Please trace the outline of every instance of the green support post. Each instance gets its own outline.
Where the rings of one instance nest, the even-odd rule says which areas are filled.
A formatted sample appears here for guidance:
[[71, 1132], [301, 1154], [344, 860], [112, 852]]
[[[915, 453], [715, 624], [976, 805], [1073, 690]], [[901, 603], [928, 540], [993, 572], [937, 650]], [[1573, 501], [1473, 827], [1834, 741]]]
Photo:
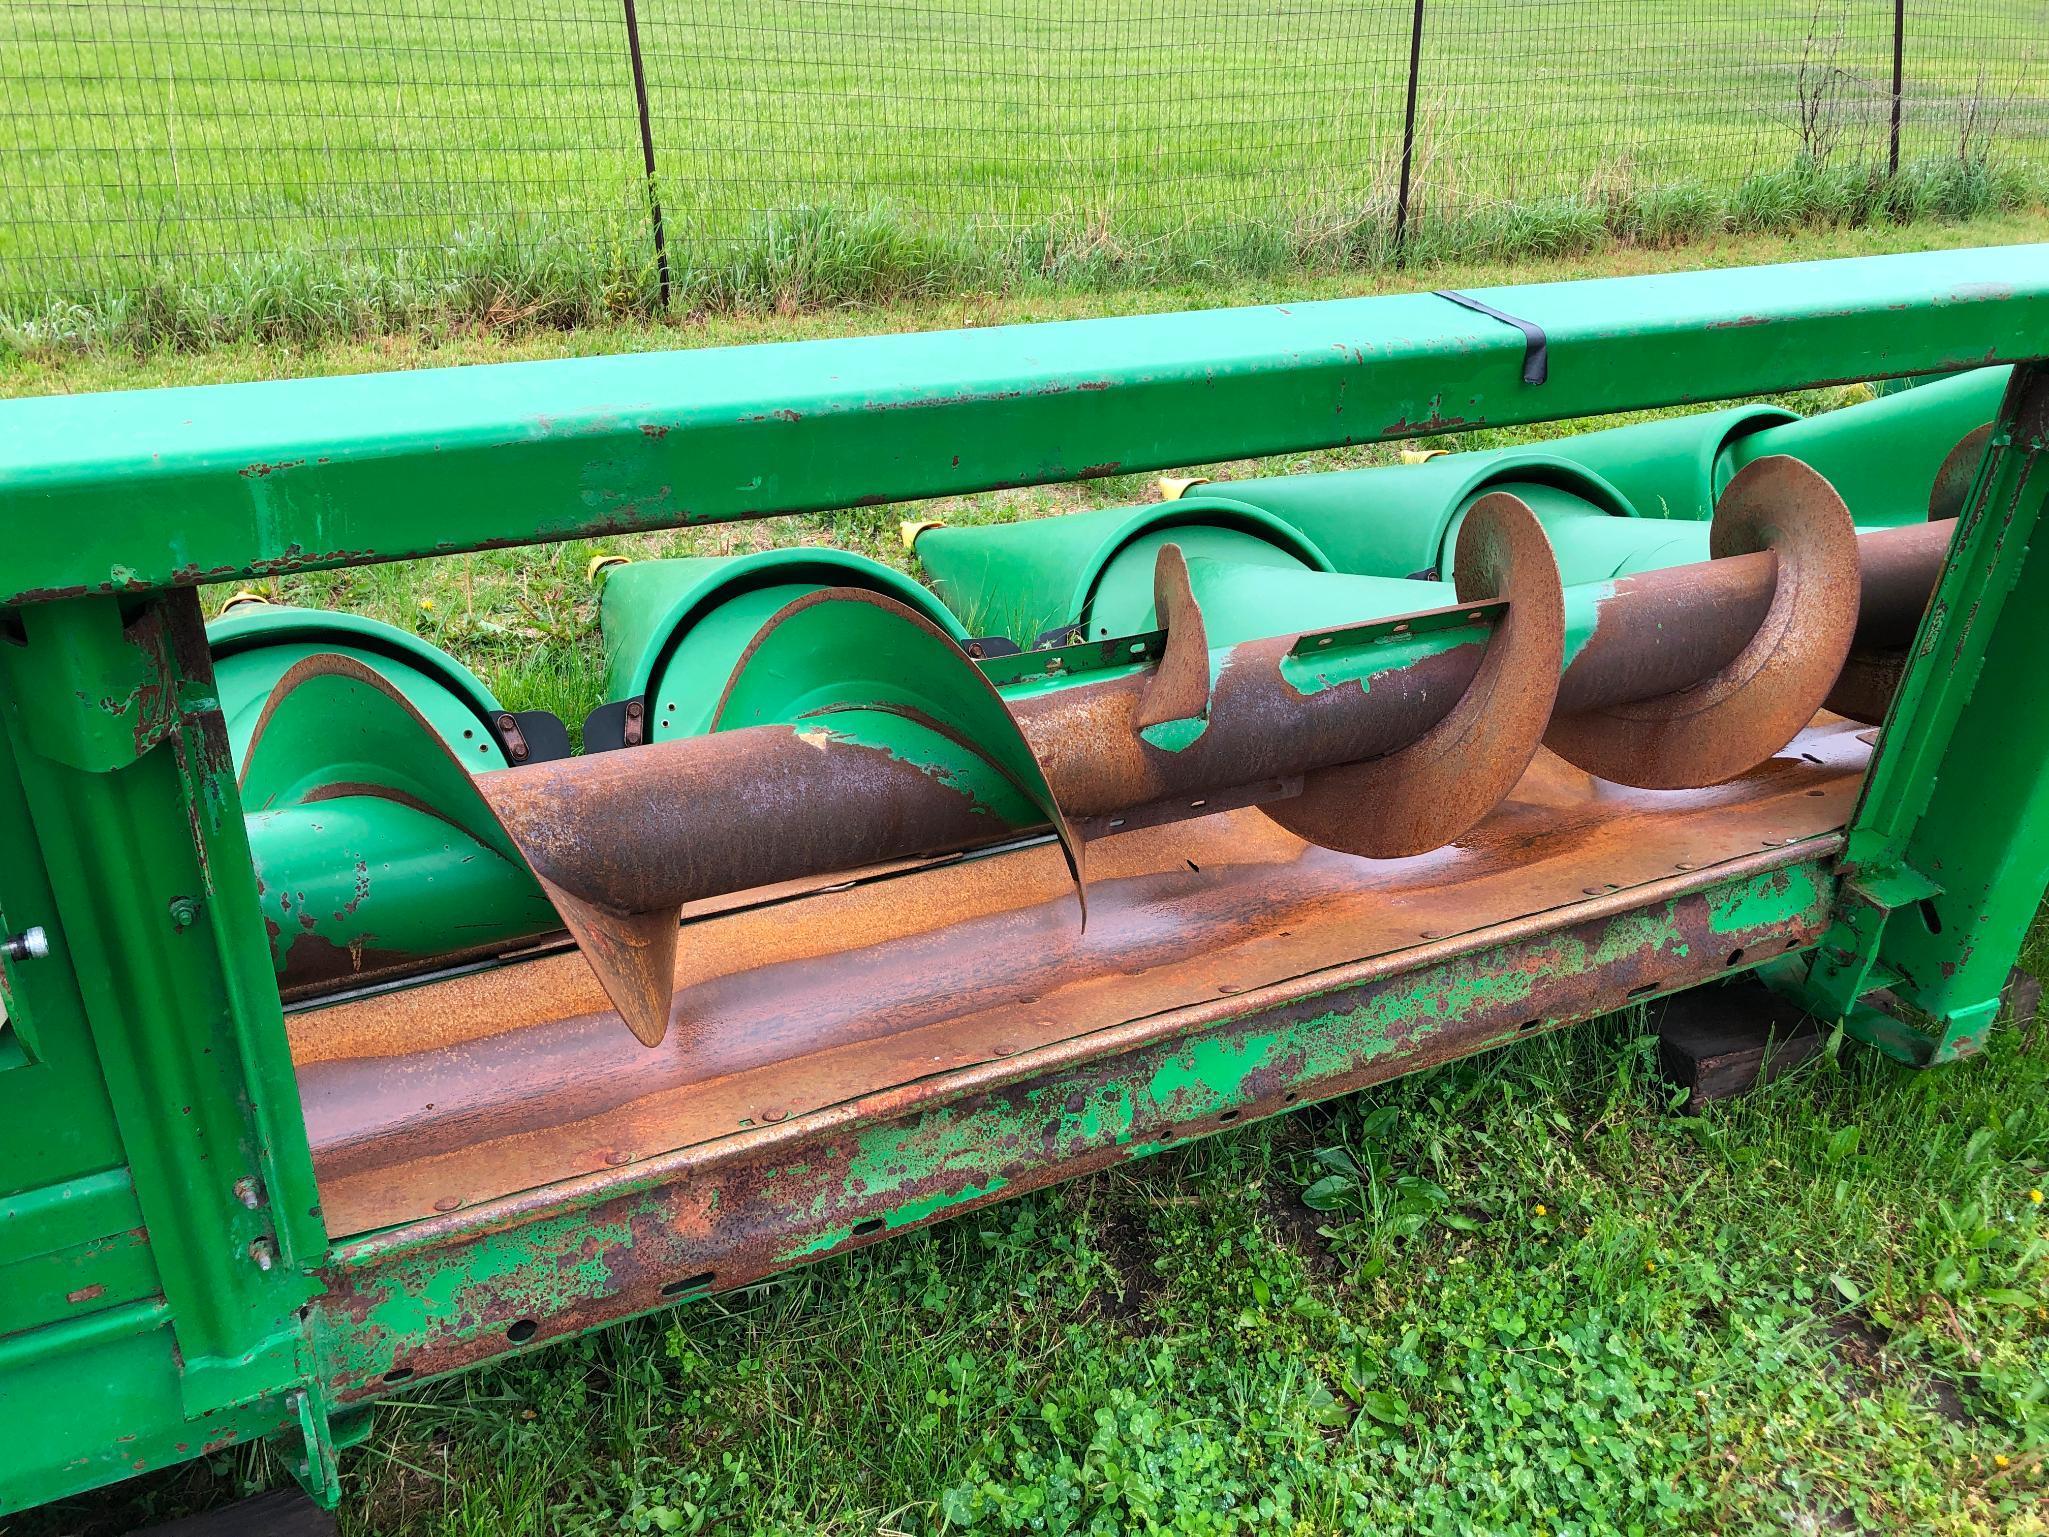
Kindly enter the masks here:
[[2008, 971], [2049, 879], [2049, 714], [2038, 701], [2041, 659], [2049, 649], [2049, 553], [2033, 542], [2049, 486], [2049, 364], [2018, 367], [2008, 386], [1986, 455], [1959, 516], [1950, 559], [1917, 635], [1912, 660], [1883, 732], [1848, 843], [1839, 913], [1799, 990], [1818, 1014], [1842, 1020], [1848, 1033], [1917, 1066], [1944, 1062], [1978, 1050], [1997, 1014]]
[[39, 1051], [47, 1034], [82, 1035], [96, 1058], [176, 1346], [177, 1401], [193, 1423], [274, 1396], [301, 1376], [300, 1308], [316, 1291], [310, 1273], [326, 1254], [308, 1147], [258, 908], [251, 859], [195, 594], [184, 592], [140, 600], [78, 598], [24, 609], [0, 654], [8, 743], [46, 872], [48, 911], [8, 913], [9, 923], [36, 922], [48, 935], [49, 955], [33, 962], [73, 978], [77, 1008], [34, 1019]]

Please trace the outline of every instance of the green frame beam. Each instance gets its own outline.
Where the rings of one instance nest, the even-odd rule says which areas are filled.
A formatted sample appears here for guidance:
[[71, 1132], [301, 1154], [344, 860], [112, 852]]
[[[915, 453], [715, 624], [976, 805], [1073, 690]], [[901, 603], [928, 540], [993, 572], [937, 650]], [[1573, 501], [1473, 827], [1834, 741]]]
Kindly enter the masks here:
[[1548, 382], [1524, 384], [1522, 333], [1430, 293], [1111, 319], [266, 383], [22, 400], [0, 404], [0, 606], [698, 523], [820, 510], [1694, 402], [2029, 358], [2049, 339], [2049, 244], [1485, 289], [1484, 302], [1542, 326], [1549, 338]]
[[1998, 1016], [2009, 971], [2049, 881], [2049, 712], [2040, 707], [2039, 676], [2049, 649], [2049, 558], [2038, 529], [2049, 497], [2049, 363], [2016, 368], [1954, 534], [1950, 559], [1922, 621], [1848, 835], [1844, 891], [1835, 923], [1795, 992], [1809, 1008], [1901, 1061], [1928, 1066], [1975, 1053]]

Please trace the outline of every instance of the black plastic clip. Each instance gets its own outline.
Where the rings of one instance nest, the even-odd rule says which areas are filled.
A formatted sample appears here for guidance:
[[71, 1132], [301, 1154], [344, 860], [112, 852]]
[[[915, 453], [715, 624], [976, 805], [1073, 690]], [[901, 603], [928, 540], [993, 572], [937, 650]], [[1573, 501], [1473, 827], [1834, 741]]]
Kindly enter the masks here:
[[1526, 343], [1522, 380], [1525, 385], [1543, 385], [1548, 377], [1548, 345], [1545, 331], [1535, 323], [1504, 312], [1469, 296], [1454, 291], [1440, 290], [1434, 294], [1467, 309], [1515, 327], [1523, 334]]

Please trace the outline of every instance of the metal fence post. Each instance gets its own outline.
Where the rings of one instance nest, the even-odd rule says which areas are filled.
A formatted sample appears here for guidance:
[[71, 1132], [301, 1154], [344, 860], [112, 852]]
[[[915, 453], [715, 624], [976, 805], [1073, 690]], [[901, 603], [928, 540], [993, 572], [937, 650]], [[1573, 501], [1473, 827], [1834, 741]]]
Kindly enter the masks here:
[[1398, 267], [1403, 261], [1410, 201], [1421, 45], [1424, 19], [1425, 0], [1414, 0], [1399, 185], [1393, 233], [1393, 261]]
[[635, 0], [622, 0], [637, 108], [646, 190], [651, 221], [653, 247], [657, 265], [659, 305], [666, 311], [671, 295], [671, 276], [665, 240], [664, 218], [657, 185], [655, 155], [645, 74], [637, 20]]
[[1889, 174], [1895, 178], [1899, 174], [1903, 97], [1903, 76], [1905, 0], [1894, 0], [1893, 58], [1889, 161]]

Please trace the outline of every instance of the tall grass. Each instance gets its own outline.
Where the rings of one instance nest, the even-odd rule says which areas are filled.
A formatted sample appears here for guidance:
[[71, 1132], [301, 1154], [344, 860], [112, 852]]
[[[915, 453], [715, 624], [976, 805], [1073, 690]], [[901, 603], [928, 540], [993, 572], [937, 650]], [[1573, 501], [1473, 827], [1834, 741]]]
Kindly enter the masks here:
[[[2036, 173], [1983, 158], [1948, 157], [1906, 164], [1896, 176], [1870, 165], [1797, 162], [1754, 174], [1726, 192], [1697, 181], [1645, 188], [1603, 186], [1580, 196], [1417, 213], [1397, 251], [1388, 196], [1309, 208], [1284, 221], [1200, 215], [1166, 234], [1131, 236], [1100, 220], [1053, 219], [1005, 231], [938, 228], [891, 207], [796, 206], [763, 214], [733, 238], [671, 244], [672, 310], [682, 314], [804, 311], [913, 301], [962, 292], [1010, 293], [1200, 283], [1459, 260], [1523, 260], [1578, 255], [1617, 245], [1667, 249], [1719, 233], [1775, 233], [1933, 220], [1956, 221], [2049, 202], [2049, 185]], [[60, 293], [0, 317], [0, 354], [66, 350], [194, 350], [248, 341], [303, 343], [473, 325], [500, 331], [575, 327], [610, 318], [655, 316], [661, 309], [659, 281], [642, 229], [621, 224], [598, 230], [496, 227], [467, 230], [441, 248], [374, 263], [291, 249], [194, 274], [172, 262], [143, 268], [128, 285]]]

